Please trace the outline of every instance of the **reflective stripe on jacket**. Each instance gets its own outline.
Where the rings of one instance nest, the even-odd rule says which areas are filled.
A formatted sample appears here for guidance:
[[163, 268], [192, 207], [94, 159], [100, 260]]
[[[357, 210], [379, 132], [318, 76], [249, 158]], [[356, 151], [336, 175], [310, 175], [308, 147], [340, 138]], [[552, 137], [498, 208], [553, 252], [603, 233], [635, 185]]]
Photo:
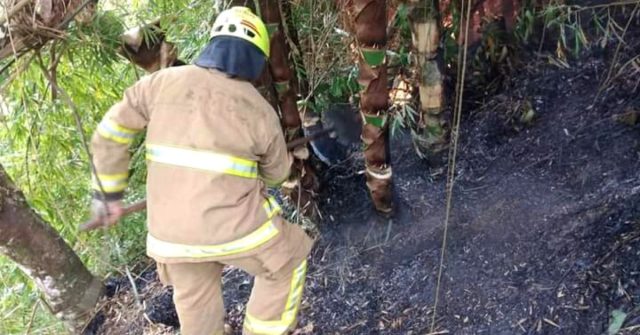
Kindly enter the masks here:
[[155, 162], [208, 171], [223, 173], [235, 176], [254, 179], [258, 177], [258, 166], [257, 162], [219, 153], [160, 145], [147, 144], [147, 159]]
[[189, 65], [164, 69], [145, 77], [125, 91], [124, 98], [110, 109], [100, 123], [92, 139], [92, 150], [97, 173], [92, 184], [96, 193], [104, 193], [108, 198], [119, 199], [127, 187], [130, 145], [138, 134], [146, 129], [147, 185], [147, 218], [149, 233], [149, 254], [158, 261], [169, 263], [176, 260], [209, 261], [230, 253], [244, 252], [258, 246], [266, 247], [278, 234], [278, 228], [282, 223], [274, 217], [279, 207], [268, 200], [264, 180], [283, 181], [289, 174], [289, 162], [285, 141], [277, 114], [269, 104], [250, 83], [230, 78], [218, 71]]
[[187, 245], [163, 241], [156, 238], [151, 234], [147, 234], [147, 252], [151, 255], [168, 259], [175, 258], [204, 258], [229, 256], [253, 250], [267, 243], [279, 233], [278, 229], [272, 220], [275, 215], [280, 212], [280, 207], [275, 199], [271, 197], [265, 201], [264, 208], [268, 219], [264, 224], [254, 231], [243, 237], [223, 244], [213, 245]]

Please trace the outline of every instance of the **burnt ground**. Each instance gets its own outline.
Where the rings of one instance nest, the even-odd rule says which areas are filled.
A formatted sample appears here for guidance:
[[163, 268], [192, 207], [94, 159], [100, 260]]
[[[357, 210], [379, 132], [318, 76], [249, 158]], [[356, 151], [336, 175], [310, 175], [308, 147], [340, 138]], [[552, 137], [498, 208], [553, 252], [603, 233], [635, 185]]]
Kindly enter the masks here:
[[[622, 334], [640, 334], [640, 138], [640, 126], [633, 121], [640, 110], [638, 75], [622, 76], [604, 90], [594, 105], [600, 81], [609, 64], [605, 56], [590, 54], [566, 67], [551, 64], [543, 58], [528, 61], [503, 84], [502, 92], [470, 101], [462, 120], [456, 179], [437, 316], [437, 334], [605, 334], [613, 309], [627, 312]], [[297, 334], [426, 334], [430, 331], [443, 233], [446, 172], [417, 158], [407, 135], [392, 140], [396, 210], [394, 218], [383, 218], [373, 212], [357, 158], [329, 170], [325, 189], [320, 197], [323, 216], [318, 243], [313, 253]], [[143, 306], [137, 309], [127, 279], [110, 280], [111, 296], [101, 310], [96, 334], [173, 334], [177, 322], [169, 291], [160, 286], [152, 269], [137, 280]], [[224, 276], [225, 300], [231, 327], [238, 330], [252, 281], [238, 270], [229, 269]], [[531, 106], [536, 115], [531, 122], [520, 122], [523, 106]]]

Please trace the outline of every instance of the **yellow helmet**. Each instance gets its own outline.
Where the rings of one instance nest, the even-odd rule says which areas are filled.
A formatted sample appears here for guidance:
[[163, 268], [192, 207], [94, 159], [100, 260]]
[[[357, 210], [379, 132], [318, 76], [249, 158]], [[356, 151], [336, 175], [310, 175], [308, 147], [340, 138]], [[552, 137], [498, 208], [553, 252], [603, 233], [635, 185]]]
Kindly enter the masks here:
[[267, 58], [270, 54], [270, 41], [268, 31], [263, 21], [248, 8], [236, 6], [221, 12], [216, 19], [214, 23], [210, 35], [210, 39], [219, 36], [231, 36], [240, 38], [250, 42], [260, 49]]

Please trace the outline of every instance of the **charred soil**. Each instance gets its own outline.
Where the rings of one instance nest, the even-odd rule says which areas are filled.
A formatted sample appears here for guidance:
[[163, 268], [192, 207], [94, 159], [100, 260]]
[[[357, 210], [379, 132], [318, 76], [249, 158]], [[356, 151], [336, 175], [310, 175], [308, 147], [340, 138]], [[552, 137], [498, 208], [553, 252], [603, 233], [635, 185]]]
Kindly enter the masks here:
[[[453, 200], [436, 323], [437, 334], [605, 334], [615, 308], [627, 313], [622, 334], [640, 334], [640, 140], [640, 128], [635, 121], [640, 111], [638, 76], [621, 76], [601, 90], [599, 82], [608, 69], [610, 56], [595, 51], [564, 67], [551, 64], [540, 57], [529, 59], [503, 83], [501, 91], [467, 104], [462, 121]], [[429, 334], [433, 314], [444, 222], [446, 177], [442, 166], [433, 166], [417, 158], [407, 135], [392, 140], [396, 214], [388, 219], [373, 212], [362, 173], [362, 160], [355, 158], [327, 170], [320, 200], [323, 219], [319, 225], [320, 235], [312, 256], [297, 334]], [[172, 334], [178, 324], [169, 289], [161, 287], [152, 268], [137, 280], [141, 305], [136, 304], [130, 285], [123, 279], [111, 279], [111, 291], [90, 334]], [[236, 269], [227, 269], [223, 280], [228, 323], [239, 334], [245, 305], [250, 292], [252, 279]], [[534, 118], [519, 117], [529, 111]]]

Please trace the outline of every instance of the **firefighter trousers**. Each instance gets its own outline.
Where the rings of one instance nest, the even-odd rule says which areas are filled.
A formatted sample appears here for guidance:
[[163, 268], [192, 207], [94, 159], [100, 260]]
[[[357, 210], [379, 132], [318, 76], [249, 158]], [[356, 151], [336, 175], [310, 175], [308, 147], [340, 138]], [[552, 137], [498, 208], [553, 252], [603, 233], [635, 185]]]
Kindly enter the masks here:
[[201, 263], [157, 263], [159, 276], [162, 284], [174, 286], [173, 298], [181, 326], [181, 335], [200, 335], [204, 334], [223, 335], [225, 310], [222, 296], [221, 277], [224, 266], [229, 265], [242, 269], [255, 277], [254, 284], [246, 310], [243, 331], [243, 335], [277, 335], [286, 334], [296, 326], [296, 318], [301, 300], [307, 268], [306, 259], [314, 242], [298, 227], [293, 227], [289, 224], [291, 232], [272, 245], [254, 255]]

